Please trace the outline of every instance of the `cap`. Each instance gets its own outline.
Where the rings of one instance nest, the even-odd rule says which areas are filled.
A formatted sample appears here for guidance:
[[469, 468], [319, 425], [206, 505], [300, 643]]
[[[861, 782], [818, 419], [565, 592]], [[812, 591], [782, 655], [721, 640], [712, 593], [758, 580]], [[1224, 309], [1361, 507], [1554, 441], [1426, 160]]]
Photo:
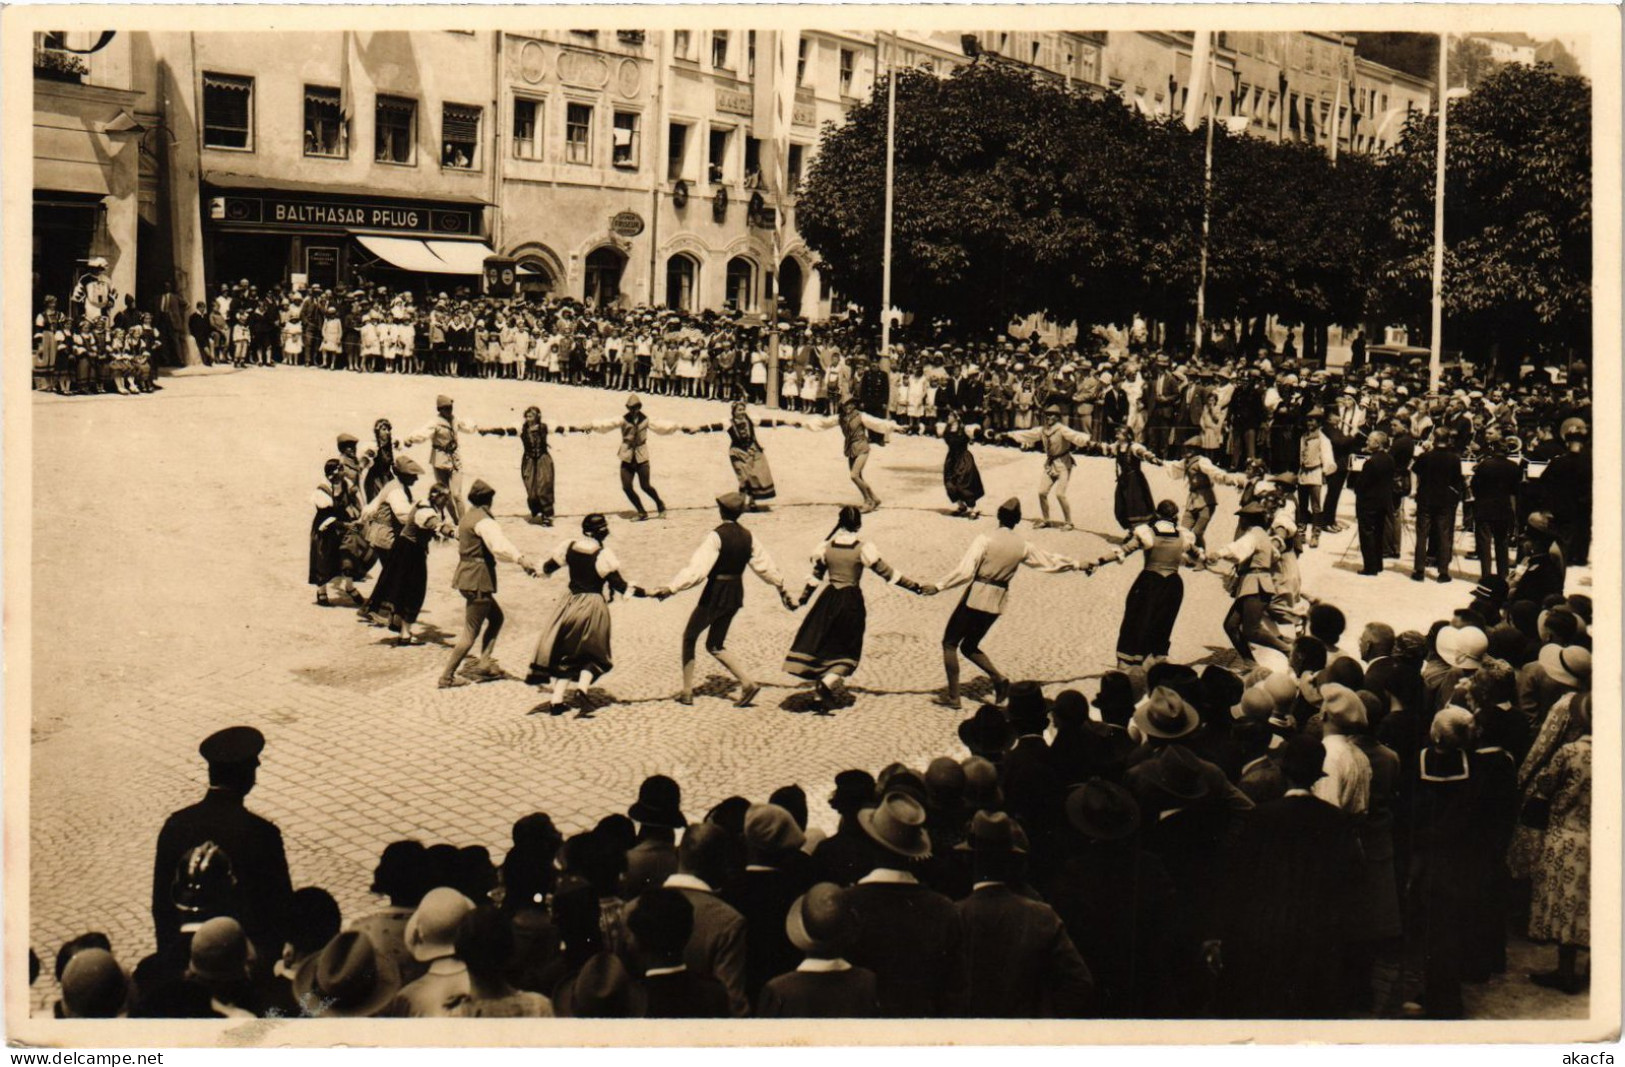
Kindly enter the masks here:
[[424, 473], [423, 468], [409, 456], [403, 455], [397, 455], [393, 465], [396, 475], [420, 476]]
[[629, 394], [626, 401], [625, 405], [627, 409], [641, 408], [642, 404], [640, 398], [635, 394]]
[[347, 433], [339, 435], [337, 439], [337, 447], [342, 448], [348, 445], [355, 445], [359, 442], [356, 436]]
[[489, 497], [493, 497], [495, 492], [493, 488], [482, 479], [476, 479], [468, 491], [468, 496], [471, 500], [479, 496]]
[[199, 745], [199, 754], [211, 765], [259, 764], [258, 758], [265, 746], [265, 738], [259, 730], [248, 726], [232, 726], [210, 735]]
[[745, 512], [747, 506], [747, 501], [741, 493], [731, 492], [716, 497], [716, 503], [723, 509], [737, 514]]
[[436, 409], [453, 407], [453, 399], [446, 395], [442, 394], [437, 396], [436, 401]]

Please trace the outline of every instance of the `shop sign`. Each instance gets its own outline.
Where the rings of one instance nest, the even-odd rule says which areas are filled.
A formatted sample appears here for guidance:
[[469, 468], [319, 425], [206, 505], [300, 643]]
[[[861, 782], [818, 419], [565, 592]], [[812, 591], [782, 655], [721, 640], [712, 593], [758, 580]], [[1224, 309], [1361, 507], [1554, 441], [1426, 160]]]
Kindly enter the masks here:
[[210, 202], [210, 219], [230, 223], [296, 229], [315, 227], [363, 228], [377, 230], [468, 235], [475, 232], [474, 213], [466, 209], [359, 202], [346, 202], [273, 196], [228, 196], [213, 197]]
[[716, 108], [719, 112], [750, 117], [754, 114], [752, 95], [748, 92], [717, 87], [716, 92]]
[[635, 237], [643, 232], [645, 224], [641, 216], [632, 211], [622, 211], [612, 216], [610, 220], [610, 231], [619, 236], [629, 238]]
[[335, 246], [307, 246], [305, 250], [306, 274], [310, 282], [331, 288], [337, 285], [339, 278], [339, 249]]

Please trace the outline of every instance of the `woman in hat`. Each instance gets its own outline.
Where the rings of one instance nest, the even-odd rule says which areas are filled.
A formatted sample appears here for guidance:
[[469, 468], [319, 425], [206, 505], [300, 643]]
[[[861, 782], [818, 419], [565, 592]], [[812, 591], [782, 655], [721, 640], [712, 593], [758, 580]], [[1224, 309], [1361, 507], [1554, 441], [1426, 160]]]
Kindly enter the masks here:
[[1178, 524], [1178, 506], [1170, 499], [1157, 504], [1155, 519], [1134, 527], [1130, 546], [1116, 549], [1116, 558], [1121, 560], [1136, 551], [1143, 551], [1144, 567], [1129, 589], [1117, 644], [1118, 669], [1149, 665], [1167, 658], [1171, 643], [1171, 635], [1183, 601], [1184, 588], [1180, 567], [1195, 565], [1197, 548], [1194, 534]]
[[561, 715], [572, 680], [584, 694], [592, 683], [611, 670], [611, 619], [607, 600], [617, 592], [638, 598], [647, 595], [642, 588], [629, 584], [621, 574], [619, 560], [605, 544], [610, 532], [606, 517], [596, 513], [584, 517], [581, 537], [561, 542], [541, 569], [545, 577], [565, 568], [569, 575], [569, 595], [560, 603], [538, 643], [526, 681], [533, 685], [553, 684], [551, 699], [538, 709]]
[[1577, 954], [1589, 945], [1591, 859], [1592, 755], [1590, 694], [1575, 698], [1570, 715], [1576, 737], [1556, 750], [1548, 764], [1531, 781], [1530, 796], [1546, 813], [1535, 867], [1528, 933], [1531, 939], [1558, 944], [1558, 970], [1530, 975], [1536, 984], [1574, 994], [1585, 989], [1588, 981], [1577, 973]]
[[828, 584], [800, 626], [784, 665], [785, 672], [804, 680], [812, 680], [822, 711], [831, 711], [837, 702], [835, 689], [858, 668], [866, 627], [866, 605], [860, 582], [864, 570], [869, 568], [886, 581], [920, 595], [935, 591], [893, 571], [872, 543], [860, 539], [861, 511], [849, 504], [841, 508], [836, 524], [812, 557], [813, 571], [797, 604], [806, 604], [821, 581]]
[[343, 547], [345, 531], [353, 516], [350, 510], [350, 490], [344, 479], [342, 462], [337, 459], [328, 459], [324, 466], [324, 482], [313, 491], [311, 501], [315, 509], [310, 534], [309, 583], [316, 587], [316, 604], [329, 606], [328, 586], [337, 581], [342, 592], [358, 604], [363, 601], [351, 583]]
[[375, 421], [373, 428], [374, 444], [362, 457], [364, 468], [362, 483], [363, 502], [371, 503], [394, 476], [394, 445], [391, 421], [382, 417]]
[[983, 485], [975, 458], [968, 446], [980, 427], [965, 427], [957, 411], [950, 411], [946, 418], [942, 436], [947, 448], [943, 471], [944, 486], [949, 499], [955, 506], [954, 515], [974, 519], [981, 517], [976, 505], [984, 494]]

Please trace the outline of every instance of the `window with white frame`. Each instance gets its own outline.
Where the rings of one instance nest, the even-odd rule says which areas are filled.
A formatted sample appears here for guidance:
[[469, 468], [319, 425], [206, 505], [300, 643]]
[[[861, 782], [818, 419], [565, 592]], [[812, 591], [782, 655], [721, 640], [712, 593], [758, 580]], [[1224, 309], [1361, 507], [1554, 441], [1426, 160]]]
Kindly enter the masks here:
[[798, 37], [796, 72], [796, 86], [800, 87], [805, 83], [810, 43], [805, 36]]
[[254, 78], [211, 73], [203, 74], [203, 142], [206, 147], [253, 150], [253, 106]]
[[451, 169], [477, 169], [480, 165], [479, 155], [481, 108], [456, 104], [444, 103], [442, 113], [442, 166]]
[[732, 69], [729, 53], [729, 31], [711, 31], [711, 64], [714, 69]]
[[791, 144], [788, 149], [787, 165], [789, 190], [792, 194], [797, 190], [802, 180], [805, 152], [805, 146], [798, 144]]
[[685, 177], [689, 138], [691, 127], [687, 124], [673, 121], [668, 126], [668, 137], [667, 181], [678, 181]]
[[569, 163], [590, 164], [592, 160], [592, 133], [593, 107], [583, 103], [572, 102], [567, 105], [566, 126], [566, 158]]
[[640, 116], [637, 112], [625, 111], [616, 111], [613, 116], [613, 129], [612, 164], [618, 168], [637, 169], [640, 161]]
[[512, 144], [515, 158], [526, 160], [539, 160], [544, 157], [543, 144], [545, 105], [544, 101], [531, 98], [515, 97], [513, 104]]
[[709, 133], [709, 140], [707, 160], [707, 176], [710, 183], [721, 184], [726, 181], [728, 155], [731, 138], [733, 131], [727, 128], [712, 127]]
[[341, 108], [340, 93], [338, 89], [306, 85], [304, 101], [304, 155], [331, 158], [345, 158], [348, 154], [348, 129]]
[[851, 49], [841, 48], [839, 54], [839, 85], [840, 93], [844, 96], [852, 95], [855, 61], [855, 52]]
[[381, 163], [410, 164], [415, 163], [416, 101], [409, 98], [386, 96], [378, 96], [375, 109], [375, 160]]
[[693, 44], [692, 32], [687, 30], [674, 30], [673, 35], [673, 54], [675, 58], [686, 60], [693, 60], [692, 50]]
[[757, 33], [754, 29], [747, 32], [747, 77], [753, 79], [756, 72], [756, 55]]

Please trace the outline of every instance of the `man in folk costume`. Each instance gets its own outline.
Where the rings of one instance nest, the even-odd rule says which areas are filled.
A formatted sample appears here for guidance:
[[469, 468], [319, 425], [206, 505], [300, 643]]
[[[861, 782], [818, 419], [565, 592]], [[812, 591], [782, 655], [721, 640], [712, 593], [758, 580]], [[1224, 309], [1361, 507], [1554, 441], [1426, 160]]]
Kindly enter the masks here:
[[1321, 431], [1322, 410], [1314, 407], [1306, 416], [1303, 434], [1298, 443], [1298, 524], [1309, 531], [1309, 547], [1317, 547], [1320, 532], [1325, 524], [1325, 517], [1322, 513], [1322, 492], [1327, 480], [1337, 470], [1337, 463], [1331, 440]]
[[1206, 561], [1210, 564], [1227, 558], [1237, 564], [1234, 576], [1228, 583], [1234, 601], [1222, 625], [1243, 664], [1255, 664], [1252, 648], [1253, 644], [1264, 645], [1287, 656], [1291, 649], [1274, 631], [1267, 617], [1267, 611], [1276, 592], [1275, 571], [1277, 550], [1269, 530], [1270, 509], [1261, 503], [1251, 503], [1239, 510], [1242, 526], [1235, 541], [1221, 549], [1206, 552]]
[[795, 606], [770, 555], [738, 521], [748, 505], [742, 493], [734, 492], [717, 497], [721, 523], [703, 540], [686, 567], [663, 588], [653, 593], [659, 600], [705, 581], [704, 589], [684, 629], [682, 641], [682, 692], [678, 702], [692, 706], [696, 648], [701, 633], [706, 634], [706, 650], [740, 682], [741, 692], [734, 706], [749, 707], [761, 687], [725, 647], [730, 625], [743, 604], [743, 574], [747, 566], [776, 589], [785, 607], [793, 611]]
[[336, 443], [342, 476], [349, 490], [350, 498], [358, 505], [358, 515], [361, 496], [363, 471], [361, 461], [357, 454], [358, 438], [354, 435], [344, 433], [337, 436]]
[[891, 420], [878, 417], [863, 410], [856, 399], [843, 395], [835, 415], [804, 422], [805, 428], [812, 430], [823, 430], [839, 426], [843, 436], [843, 451], [849, 465], [849, 476], [863, 498], [861, 509], [865, 514], [879, 508], [881, 501], [863, 477], [863, 472], [870, 455], [871, 445], [870, 434], [897, 433], [906, 432], [906, 428]]
[[648, 511], [634, 488], [634, 480], [653, 501], [659, 518], [667, 517], [662, 499], [650, 482], [650, 455], [648, 439], [651, 432], [663, 435], [671, 434], [682, 428], [677, 424], [650, 419], [642, 413], [641, 399], [633, 393], [626, 399], [626, 415], [620, 419], [599, 420], [583, 428], [595, 432], [619, 431], [621, 439], [619, 452], [621, 484], [623, 491], [636, 510], [638, 522], [648, 519]]
[[453, 516], [460, 521], [462, 517], [461, 462], [458, 433], [479, 433], [479, 427], [453, 417], [453, 400], [447, 395], [439, 395], [436, 400], [437, 417], [401, 442], [405, 448], [426, 440], [431, 442], [431, 464], [436, 482], [446, 488], [452, 503]]
[[958, 652], [962, 651], [991, 678], [997, 703], [1008, 696], [1009, 684], [980, 646], [980, 642], [1005, 609], [1009, 583], [1022, 564], [1052, 573], [1075, 569], [1079, 566], [1070, 558], [1053, 555], [1025, 540], [1015, 529], [1022, 519], [1019, 500], [1011, 498], [998, 508], [998, 531], [978, 536], [956, 568], [935, 584], [940, 591], [969, 583], [968, 590], [948, 620], [942, 642], [948, 691], [940, 703], [951, 708], [960, 708]]
[[1175, 476], [1183, 476], [1189, 490], [1183, 518], [1184, 526], [1192, 532], [1195, 547], [1205, 549], [1205, 533], [1214, 515], [1217, 505], [1215, 482], [1241, 487], [1248, 482], [1244, 476], [1223, 472], [1203, 453], [1201, 436], [1193, 436], [1185, 441], [1185, 457], [1180, 466], [1174, 469]]
[[1088, 447], [1092, 440], [1087, 433], [1072, 429], [1062, 421], [1066, 413], [1058, 403], [1052, 403], [1044, 408], [1044, 426], [1035, 429], [1007, 431], [1004, 435], [1024, 446], [1038, 445], [1044, 453], [1045, 459], [1039, 497], [1041, 518], [1034, 523], [1040, 528], [1051, 526], [1048, 496], [1053, 487], [1063, 515], [1062, 530], [1073, 530], [1068, 492], [1070, 477], [1075, 464], [1073, 449]]
[[497, 559], [515, 563], [533, 577], [538, 573], [538, 567], [518, 550], [505, 536], [490, 511], [495, 491], [482, 480], [476, 480], [468, 495], [469, 508], [459, 519], [456, 536], [459, 558], [453, 581], [454, 588], [465, 598], [465, 619], [463, 628], [438, 683], [441, 689], [467, 684], [467, 679], [457, 676], [458, 668], [473, 648], [477, 638], [482, 640], [478, 657], [465, 672], [473, 680], [486, 681], [504, 677], [504, 673], [494, 659], [494, 647], [505, 620], [504, 614], [495, 597], [497, 589]]

